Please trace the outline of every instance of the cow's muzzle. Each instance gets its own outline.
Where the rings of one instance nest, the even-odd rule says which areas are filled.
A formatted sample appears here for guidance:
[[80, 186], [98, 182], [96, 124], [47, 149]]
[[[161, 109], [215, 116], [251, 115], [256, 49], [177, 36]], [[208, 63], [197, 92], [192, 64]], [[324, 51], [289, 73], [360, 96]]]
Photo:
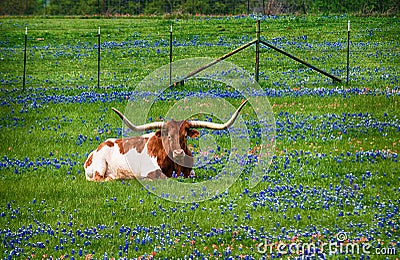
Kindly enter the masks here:
[[176, 158], [180, 158], [184, 157], [185, 154], [183, 149], [177, 149], [173, 151], [173, 157]]

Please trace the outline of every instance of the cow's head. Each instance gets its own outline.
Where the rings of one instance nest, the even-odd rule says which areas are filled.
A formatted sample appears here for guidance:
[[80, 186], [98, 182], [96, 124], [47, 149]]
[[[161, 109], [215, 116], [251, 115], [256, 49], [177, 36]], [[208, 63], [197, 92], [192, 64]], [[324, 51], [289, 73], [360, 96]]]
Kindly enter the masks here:
[[188, 152], [186, 139], [189, 137], [192, 138], [199, 136], [199, 131], [192, 129], [188, 121], [178, 121], [173, 120], [164, 123], [161, 129], [156, 132], [155, 135], [162, 139], [163, 146], [166, 154], [173, 157], [175, 161], [179, 161], [185, 156]]
[[[129, 128], [134, 131], [145, 131], [155, 129], [159, 130], [154, 134], [158, 137], [161, 138], [165, 152], [175, 162], [186, 161], [181, 159], [186, 155], [191, 156], [187, 148], [186, 137], [197, 137], [200, 132], [192, 128], [204, 128], [218, 130], [224, 130], [231, 126], [235, 121], [241, 110], [247, 101], [244, 101], [238, 108], [228, 121], [222, 124], [204, 121], [177, 121], [173, 120], [166, 122], [155, 122], [137, 126], [131, 123], [121, 112], [114, 108], [112, 108]], [[192, 165], [183, 165], [186, 167], [192, 167]], [[194, 160], [188, 160], [192, 162]]]

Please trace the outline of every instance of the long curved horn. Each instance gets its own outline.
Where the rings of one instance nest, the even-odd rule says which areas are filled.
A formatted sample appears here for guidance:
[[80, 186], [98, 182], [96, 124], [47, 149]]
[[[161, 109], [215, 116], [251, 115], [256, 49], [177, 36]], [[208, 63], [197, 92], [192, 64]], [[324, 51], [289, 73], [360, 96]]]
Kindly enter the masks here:
[[246, 99], [238, 108], [232, 116], [227, 122], [223, 124], [215, 123], [204, 121], [190, 121], [189, 123], [192, 128], [205, 128], [217, 130], [222, 130], [226, 129], [232, 125], [235, 121], [241, 110], [246, 103], [247, 101]]
[[131, 123], [121, 112], [114, 108], [112, 108], [113, 111], [118, 114], [118, 115], [129, 128], [134, 131], [143, 131], [155, 129], [160, 129], [163, 127], [164, 123], [162, 122], [155, 122], [137, 126]]

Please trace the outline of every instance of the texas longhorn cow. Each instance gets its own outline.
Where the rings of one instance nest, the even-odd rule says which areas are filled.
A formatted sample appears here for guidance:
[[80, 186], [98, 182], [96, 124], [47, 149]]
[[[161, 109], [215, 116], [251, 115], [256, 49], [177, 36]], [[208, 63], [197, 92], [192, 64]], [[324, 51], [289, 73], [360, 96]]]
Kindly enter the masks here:
[[228, 121], [222, 124], [203, 121], [182, 121], [154, 122], [138, 126], [131, 123], [121, 112], [114, 108], [112, 108], [129, 128], [134, 131], [142, 131], [158, 129], [156, 132], [135, 137], [116, 139], [109, 139], [99, 145], [98, 148], [90, 153], [84, 164], [86, 179], [92, 181], [105, 181], [117, 179], [129, 179], [133, 178], [144, 179], [159, 179], [170, 177], [174, 174], [185, 177], [194, 176], [192, 152], [188, 149], [186, 137], [196, 138], [200, 132], [192, 128], [203, 128], [219, 130], [227, 129], [234, 123], [241, 110], [247, 101], [244, 101], [238, 108]]

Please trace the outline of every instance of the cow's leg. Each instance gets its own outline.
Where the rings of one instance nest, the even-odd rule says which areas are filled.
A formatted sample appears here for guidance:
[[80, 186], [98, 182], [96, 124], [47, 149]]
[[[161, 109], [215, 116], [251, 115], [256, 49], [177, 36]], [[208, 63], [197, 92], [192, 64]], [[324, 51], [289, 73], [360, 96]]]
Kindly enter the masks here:
[[151, 180], [160, 179], [165, 179], [168, 177], [159, 169], [156, 170], [148, 173], [145, 179]]
[[135, 178], [135, 176], [132, 172], [132, 171], [124, 169], [118, 169], [116, 175], [116, 179], [120, 179], [123, 180], [127, 179], [131, 179]]
[[102, 156], [98, 156], [99, 154], [95, 152], [92, 152], [89, 156], [84, 165], [85, 169], [85, 171], [86, 179], [90, 181], [104, 181], [105, 179], [105, 174], [107, 171], [107, 163], [104, 157]]
[[101, 175], [97, 170], [94, 175], [93, 179], [90, 180], [97, 181], [102, 181], [100, 182], [112, 180], [111, 178], [105, 175]]

